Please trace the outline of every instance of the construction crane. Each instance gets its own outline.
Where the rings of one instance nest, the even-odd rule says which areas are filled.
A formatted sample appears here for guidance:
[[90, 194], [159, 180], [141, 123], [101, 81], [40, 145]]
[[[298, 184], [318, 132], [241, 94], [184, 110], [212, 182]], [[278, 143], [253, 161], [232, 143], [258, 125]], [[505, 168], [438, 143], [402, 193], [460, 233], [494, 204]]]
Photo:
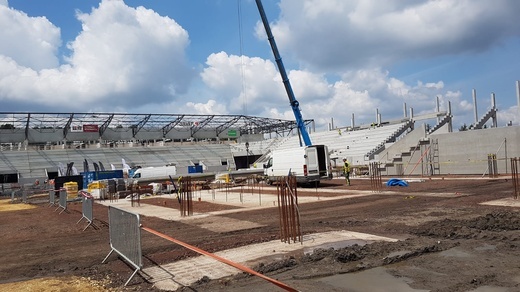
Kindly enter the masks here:
[[278, 69], [281, 75], [282, 80], [287, 94], [290, 102], [291, 107], [295, 116], [296, 121], [301, 139], [300, 138], [300, 146], [302, 146], [301, 140], [302, 138], [305, 146], [311, 146], [312, 144], [310, 137], [308, 133], [299, 107], [299, 103], [296, 99], [286, 72], [280, 55], [277, 47], [264, 10], [261, 0], [256, 0], [256, 2], [264, 27], [266, 31], [269, 42], [271, 46]]

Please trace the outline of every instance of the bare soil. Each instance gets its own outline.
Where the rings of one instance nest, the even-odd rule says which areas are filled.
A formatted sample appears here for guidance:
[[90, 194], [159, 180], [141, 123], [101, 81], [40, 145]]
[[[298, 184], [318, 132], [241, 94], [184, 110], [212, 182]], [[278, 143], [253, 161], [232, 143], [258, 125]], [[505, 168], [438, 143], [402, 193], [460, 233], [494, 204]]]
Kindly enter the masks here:
[[[300, 205], [302, 231], [306, 234], [338, 230], [347, 230], [397, 238], [397, 242], [379, 242], [342, 248], [317, 249], [312, 253], [294, 253], [281, 260], [267, 257], [253, 268], [301, 291], [345, 291], [341, 288], [326, 285], [319, 280], [323, 277], [351, 273], [382, 266], [395, 277], [407, 279], [410, 287], [432, 291], [469, 291], [482, 287], [500, 287], [508, 291], [520, 291], [519, 261], [520, 243], [520, 212], [512, 207], [482, 205], [479, 203], [513, 196], [513, 185], [508, 176], [496, 179], [480, 179], [449, 178], [410, 183], [408, 187], [383, 187], [372, 195], [338, 200], [325, 200]], [[94, 204], [95, 228], [90, 227], [83, 231], [86, 222], [81, 220], [81, 203], [69, 203], [67, 212], [61, 213], [43, 197], [30, 199], [31, 209], [0, 209], [0, 227], [1, 241], [0, 290], [7, 290], [30, 280], [41, 279], [40, 288], [47, 291], [91, 291], [97, 289], [116, 291], [155, 291], [154, 286], [139, 276], [134, 277], [127, 287], [123, 286], [133, 270], [114, 254], [105, 263], [101, 263], [110, 250], [107, 206]], [[229, 232], [218, 232], [181, 222], [168, 221], [152, 217], [141, 217], [142, 224], [210, 252], [279, 239], [278, 210], [274, 208], [227, 213], [221, 217], [257, 222], [263, 227]], [[190, 287], [180, 288], [183, 291], [282, 291], [277, 287], [257, 277], [242, 273], [225, 279], [211, 280], [205, 277]], [[142, 251], [145, 266], [170, 263], [196, 254], [146, 232], [142, 232]], [[298, 196], [343, 196], [347, 190], [372, 190], [370, 181], [365, 179], [352, 179], [352, 186], [345, 186], [344, 180], [333, 180], [323, 184], [318, 188], [298, 188]], [[195, 212], [230, 210], [237, 207], [194, 201], [193, 208]], [[179, 209], [175, 200], [147, 199], [146, 203]], [[59, 284], [44, 285], [50, 279], [66, 279]], [[67, 285], [82, 280], [85, 287]], [[324, 189], [340, 190], [334, 193], [319, 192]]]

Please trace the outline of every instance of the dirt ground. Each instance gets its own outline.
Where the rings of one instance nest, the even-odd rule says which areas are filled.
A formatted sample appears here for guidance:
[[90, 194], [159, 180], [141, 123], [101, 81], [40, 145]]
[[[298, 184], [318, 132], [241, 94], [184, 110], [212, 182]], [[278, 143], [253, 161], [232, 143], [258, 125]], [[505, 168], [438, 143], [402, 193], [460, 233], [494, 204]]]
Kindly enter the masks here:
[[[468, 179], [459, 177], [442, 179], [416, 179], [407, 186], [381, 187], [383, 193], [338, 200], [325, 200], [299, 205], [303, 234], [340, 230], [354, 231], [400, 239], [396, 242], [382, 242], [338, 248], [317, 249], [312, 253], [298, 252], [277, 260], [267, 257], [253, 268], [300, 291], [364, 291], [363, 286], [347, 290], [338, 277], [356, 276], [360, 271], [381, 271], [397, 279], [404, 279], [412, 291], [520, 291], [520, 213], [514, 207], [481, 205], [482, 202], [512, 197], [513, 185], [509, 177]], [[134, 277], [127, 286], [123, 287], [133, 270], [114, 254], [106, 263], [101, 263], [110, 250], [107, 206], [94, 204], [95, 228], [90, 227], [83, 231], [87, 223], [81, 219], [81, 203], [68, 204], [68, 212], [61, 213], [48, 203], [48, 195], [30, 197], [29, 204], [13, 203], [5, 196], [0, 204], [1, 261], [0, 270], [0, 291], [153, 291], [157, 289], [140, 276]], [[169, 221], [151, 217], [141, 217], [141, 224], [210, 252], [279, 239], [278, 209], [274, 207], [248, 211], [228, 212], [220, 217], [258, 222], [263, 227], [229, 232], [215, 232], [182, 222]], [[189, 287], [183, 287], [180, 291], [282, 291], [281, 289], [260, 278], [241, 273], [228, 278], [212, 280], [206, 277]], [[144, 266], [163, 264], [193, 256], [195, 253], [146, 232], [142, 232], [142, 250]], [[370, 180], [353, 178], [351, 186], [345, 186], [343, 180], [333, 180], [322, 184], [320, 188], [298, 188], [298, 196], [342, 196], [345, 190], [371, 190]], [[232, 210], [237, 207], [194, 201], [193, 210], [198, 213], [220, 210]], [[143, 203], [179, 208], [175, 200], [145, 199]], [[335, 193], [320, 193], [322, 189], [341, 190]]]

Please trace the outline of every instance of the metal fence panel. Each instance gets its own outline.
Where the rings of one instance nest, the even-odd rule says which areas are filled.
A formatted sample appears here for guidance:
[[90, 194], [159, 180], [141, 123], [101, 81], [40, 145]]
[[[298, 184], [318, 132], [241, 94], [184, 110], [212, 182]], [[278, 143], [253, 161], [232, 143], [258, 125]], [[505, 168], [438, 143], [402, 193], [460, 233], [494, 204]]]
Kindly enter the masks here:
[[132, 275], [125, 284], [125, 287], [138, 270], [142, 269], [142, 253], [141, 246], [140, 223], [140, 218], [138, 214], [132, 213], [109, 205], [109, 230], [111, 250], [102, 262], [105, 262], [112, 252], [115, 251], [130, 264], [136, 268], [136, 269]]
[[57, 209], [56, 210], [60, 209], [60, 208], [64, 209], [58, 214], [64, 213], [62, 212], [67, 211], [67, 193], [66, 189], [62, 188], [61, 187], [59, 194], [59, 205]]
[[77, 224], [84, 218], [88, 221], [88, 225], [82, 230], [86, 230], [90, 225], [94, 226], [93, 222], [94, 218], [93, 213], [93, 203], [94, 199], [92, 195], [90, 195], [90, 193], [81, 191], [82, 205], [82, 217], [77, 223]]
[[54, 201], [56, 200], [55, 191], [56, 190], [52, 189], [50, 190], [49, 191], [49, 206], [54, 206], [56, 202]]
[[22, 201], [23, 203], [27, 203], [28, 194], [28, 190], [26, 189], [22, 189], [21, 194], [22, 192]]

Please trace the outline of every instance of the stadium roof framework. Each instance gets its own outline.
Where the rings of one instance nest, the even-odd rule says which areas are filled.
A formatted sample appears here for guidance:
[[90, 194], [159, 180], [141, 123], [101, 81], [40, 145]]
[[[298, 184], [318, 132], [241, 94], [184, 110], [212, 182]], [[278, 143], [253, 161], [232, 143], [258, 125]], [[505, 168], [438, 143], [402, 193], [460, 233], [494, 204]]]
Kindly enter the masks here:
[[[295, 121], [259, 117], [243, 115], [209, 115], [187, 114], [142, 114], [120, 113], [101, 113], [97, 112], [83, 113], [52, 113], [30, 112], [0, 112], [0, 135], [7, 130], [23, 130], [25, 140], [31, 141], [29, 131], [36, 131], [41, 133], [58, 132], [62, 133], [64, 140], [72, 132], [97, 132], [101, 138], [108, 129], [125, 129], [132, 133], [129, 137], [136, 139], [144, 132], [148, 132], [147, 137], [158, 139], [166, 138], [171, 131], [177, 129], [188, 131], [190, 137], [196, 137], [196, 133], [200, 131], [207, 133], [214, 133], [212, 138], [218, 138], [226, 131], [233, 130], [241, 135], [256, 134], [273, 134], [284, 136], [298, 128]], [[313, 123], [313, 120], [304, 120], [307, 126]], [[91, 135], [85, 135], [87, 141]]]

